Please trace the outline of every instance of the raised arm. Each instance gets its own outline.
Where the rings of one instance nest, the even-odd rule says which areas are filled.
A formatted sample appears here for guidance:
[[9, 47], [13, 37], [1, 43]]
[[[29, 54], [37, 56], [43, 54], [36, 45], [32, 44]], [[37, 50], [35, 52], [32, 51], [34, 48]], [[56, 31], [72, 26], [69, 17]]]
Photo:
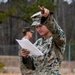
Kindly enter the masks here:
[[65, 33], [64, 32], [58, 24], [53, 16], [53, 13], [44, 7], [42, 6], [43, 7], [38, 6], [41, 12], [41, 16], [47, 19], [46, 20], [43, 24], [47, 26], [46, 27], [50, 30], [51, 33], [52, 31], [53, 40], [55, 45], [61, 52], [63, 54], [65, 49], [63, 48], [65, 48], [65, 44], [66, 40]]

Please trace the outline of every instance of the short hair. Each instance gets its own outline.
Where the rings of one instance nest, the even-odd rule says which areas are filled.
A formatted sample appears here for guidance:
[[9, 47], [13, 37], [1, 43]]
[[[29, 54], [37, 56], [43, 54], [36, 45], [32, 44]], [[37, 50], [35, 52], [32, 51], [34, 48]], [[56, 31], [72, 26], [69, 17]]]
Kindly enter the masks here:
[[25, 35], [26, 35], [27, 32], [33, 32], [30, 27], [24, 27], [22, 31], [24, 36]]

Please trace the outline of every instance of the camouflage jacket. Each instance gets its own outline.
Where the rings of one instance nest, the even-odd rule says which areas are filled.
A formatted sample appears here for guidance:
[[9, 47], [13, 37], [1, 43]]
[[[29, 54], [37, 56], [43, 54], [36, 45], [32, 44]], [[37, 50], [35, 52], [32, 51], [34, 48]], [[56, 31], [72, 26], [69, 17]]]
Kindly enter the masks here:
[[[27, 58], [23, 58], [22, 56], [21, 65], [21, 71], [23, 75], [28, 75], [26, 74], [31, 75], [61, 75], [59, 71], [60, 69], [60, 64], [63, 58], [63, 56], [65, 49], [65, 36], [64, 32], [60, 27], [59, 25], [55, 24], [55, 27], [51, 27], [56, 29], [55, 30], [55, 31], [52, 36], [48, 37], [47, 39], [41, 38], [37, 40], [34, 44], [38, 49], [42, 51], [44, 55], [42, 56], [32, 56]], [[23, 61], [24, 60], [26, 61]]]

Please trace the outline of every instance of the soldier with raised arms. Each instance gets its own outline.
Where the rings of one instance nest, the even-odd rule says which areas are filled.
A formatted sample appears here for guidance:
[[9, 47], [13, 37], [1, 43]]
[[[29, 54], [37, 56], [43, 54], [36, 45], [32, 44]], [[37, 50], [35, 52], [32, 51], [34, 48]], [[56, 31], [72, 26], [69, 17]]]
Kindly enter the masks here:
[[34, 26], [35, 27], [37, 32], [41, 35], [41, 38], [40, 38], [33, 44], [45, 55], [41, 56], [37, 56], [33, 55], [34, 56], [29, 56], [30, 52], [28, 50], [22, 49], [21, 49], [20, 53], [22, 58], [21, 63], [20, 70], [21, 68], [22, 75], [61, 75], [60, 70], [60, 65], [63, 59], [63, 55], [65, 50], [65, 44], [66, 40], [64, 32], [58, 24], [53, 16], [53, 12], [50, 11], [43, 6], [42, 7], [40, 6], [37, 7], [41, 10], [40, 11], [31, 16], [31, 17], [33, 21], [32, 26]]

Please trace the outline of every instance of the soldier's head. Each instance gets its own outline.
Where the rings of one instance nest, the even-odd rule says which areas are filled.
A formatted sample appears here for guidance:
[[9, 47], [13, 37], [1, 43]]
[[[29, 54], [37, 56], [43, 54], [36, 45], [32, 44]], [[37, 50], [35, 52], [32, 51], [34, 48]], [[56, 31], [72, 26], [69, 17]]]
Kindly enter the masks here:
[[45, 37], [50, 34], [51, 34], [51, 33], [47, 26], [48, 24], [47, 25], [48, 17], [42, 17], [40, 16], [41, 12], [38, 12], [33, 15], [31, 17], [33, 21], [32, 26], [35, 26], [36, 30], [40, 35]]
[[28, 27], [24, 27], [22, 31], [24, 36], [28, 37], [29, 39], [32, 38], [33, 30], [30, 30], [32, 29]]

